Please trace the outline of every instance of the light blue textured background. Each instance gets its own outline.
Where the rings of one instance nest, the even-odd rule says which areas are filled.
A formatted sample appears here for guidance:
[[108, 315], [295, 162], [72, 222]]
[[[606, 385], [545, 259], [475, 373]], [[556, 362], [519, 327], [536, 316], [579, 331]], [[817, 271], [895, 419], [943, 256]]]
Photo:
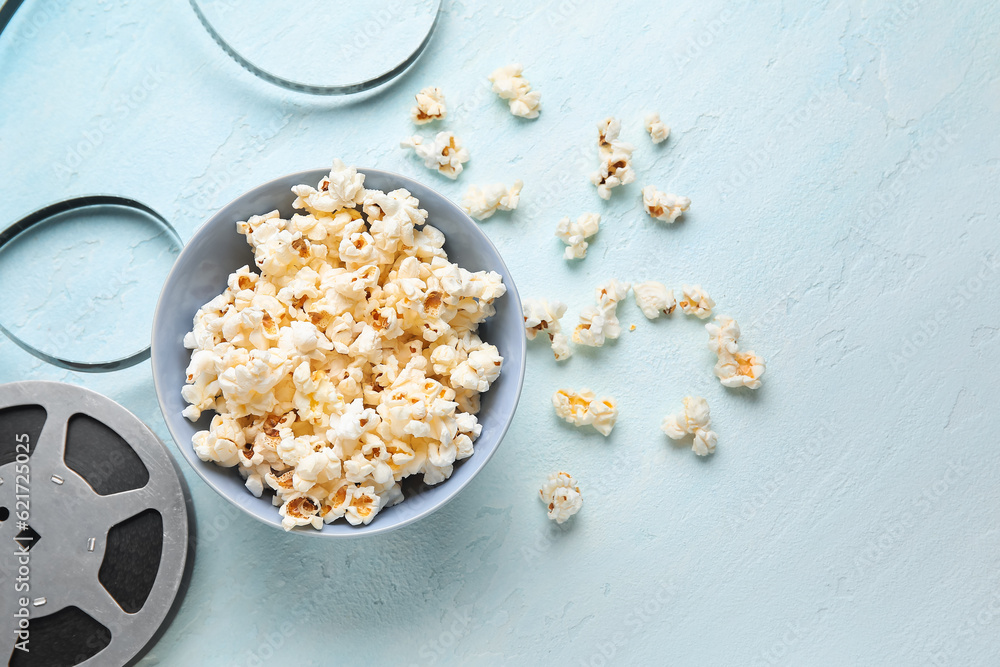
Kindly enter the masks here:
[[[201, 535], [192, 586], [177, 618], [144, 665], [255, 665], [274, 653], [286, 664], [709, 664], [997, 664], [1000, 660], [1000, 502], [996, 363], [1000, 350], [1000, 237], [997, 233], [1000, 165], [1000, 7], [990, 2], [696, 2], [446, 2], [444, 21], [425, 58], [392, 88], [359, 101], [316, 99], [272, 89], [238, 68], [209, 40], [185, 2], [28, 2], [0, 41], [0, 149], [4, 222], [67, 195], [108, 191], [138, 198], [171, 217], [185, 238], [219, 205], [275, 175], [328, 164], [333, 157], [422, 178], [456, 200], [469, 184], [524, 179], [522, 208], [482, 223], [510, 265], [522, 295], [563, 299], [575, 315], [605, 278], [701, 283], [744, 327], [744, 341], [769, 361], [760, 392], [726, 390], [714, 379], [701, 322], [676, 316], [649, 324], [630, 300], [618, 312], [636, 331], [557, 367], [544, 343], [532, 348], [521, 407], [498, 455], [454, 503], [417, 525], [365, 541], [327, 542], [289, 537], [234, 512], [188, 470]], [[407, 113], [414, 92], [426, 85], [442, 86], [452, 110], [447, 123], [474, 156], [457, 184], [428, 173], [396, 145], [412, 130]], [[47, 367], [0, 339], [0, 380], [49, 379], [83, 384], [121, 402], [166, 438], [147, 364], [109, 376], [81, 376]], [[612, 113], [623, 120], [623, 138], [634, 143], [638, 180], [603, 203], [586, 179], [594, 163], [594, 123]], [[555, 388], [586, 386], [618, 398], [622, 417], [610, 439], [557, 422], [548, 401]], [[704, 460], [664, 439], [658, 421], [692, 391], [707, 397], [720, 440], [717, 455]], [[488, 90], [487, 73], [518, 60], [544, 100], [538, 121], [516, 120]], [[536, 496], [542, 479], [559, 468], [576, 475], [584, 491], [585, 509], [561, 530], [550, 525]], [[568, 265], [552, 232], [559, 217], [601, 211], [602, 228], [584, 261]], [[642, 213], [638, 190], [648, 182], [693, 199], [691, 212], [674, 227], [660, 226]], [[82, 304], [66, 318], [106, 331], [127, 347], [139, 310], [90, 323]], [[641, 132], [642, 113], [658, 109], [674, 134], [655, 148]], [[9, 277], [2, 290], [48, 293], [51, 277], [22, 272]], [[110, 264], [96, 259], [81, 279], [100, 292]]]

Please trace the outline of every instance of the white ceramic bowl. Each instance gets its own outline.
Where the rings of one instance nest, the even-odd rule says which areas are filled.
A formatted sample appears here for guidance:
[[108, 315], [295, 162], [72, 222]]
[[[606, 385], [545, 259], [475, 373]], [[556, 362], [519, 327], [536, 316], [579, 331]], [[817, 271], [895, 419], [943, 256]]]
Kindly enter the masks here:
[[[183, 337], [191, 328], [198, 308], [226, 289], [228, 275], [243, 265], [255, 266], [252, 253], [244, 237], [237, 232], [235, 222], [276, 209], [286, 218], [292, 214], [292, 185], [317, 183], [328, 171], [319, 169], [291, 174], [259, 186], [226, 205], [198, 229], [179, 256], [164, 285], [154, 316], [152, 339], [152, 371], [159, 404], [168, 427], [182, 454], [205, 482], [237, 507], [266, 523], [281, 529], [280, 517], [268, 494], [256, 499], [245, 487], [237, 470], [199, 460], [190, 442], [194, 432], [207, 428], [214, 413], [205, 413], [197, 423], [191, 423], [180, 414], [186, 405], [180, 394], [191, 353], [183, 347]], [[397, 528], [430, 514], [455, 497], [487, 463], [498, 447], [512, 420], [523, 383], [526, 345], [520, 299], [512, 279], [498, 251], [474, 221], [454, 203], [432, 189], [400, 175], [371, 169], [359, 169], [366, 177], [365, 186], [388, 191], [404, 187], [419, 199], [421, 207], [428, 211], [428, 222], [446, 234], [445, 248], [451, 261], [470, 271], [493, 270], [502, 276], [508, 292], [496, 302], [496, 314], [480, 326], [479, 336], [498, 347], [504, 361], [502, 375], [482, 397], [478, 418], [483, 427], [472, 456], [456, 465], [452, 477], [433, 487], [424, 485], [417, 475], [403, 481], [404, 502], [381, 511], [368, 526], [351, 526], [341, 519], [325, 526], [320, 532], [310, 527], [296, 529], [300, 534], [343, 537], [377, 534]]]

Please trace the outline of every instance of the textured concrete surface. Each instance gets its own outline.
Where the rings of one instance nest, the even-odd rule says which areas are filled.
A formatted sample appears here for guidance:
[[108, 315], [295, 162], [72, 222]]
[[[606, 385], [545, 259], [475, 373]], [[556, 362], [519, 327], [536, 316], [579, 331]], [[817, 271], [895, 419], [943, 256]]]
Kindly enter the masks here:
[[[109, 191], [139, 198], [171, 217], [185, 237], [221, 203], [273, 176], [328, 163], [334, 157], [419, 177], [457, 199], [469, 184], [524, 179], [522, 209], [482, 223], [508, 260], [522, 295], [565, 299], [575, 315], [604, 278], [699, 282], [743, 325], [745, 342], [769, 361], [760, 392], [726, 390], [713, 378], [702, 323], [680, 317], [648, 323], [630, 300], [619, 312], [637, 330], [557, 367], [546, 346], [532, 347], [525, 390], [513, 428], [491, 464], [453, 504], [417, 525], [371, 540], [330, 543], [291, 538], [237, 514], [187, 470], [198, 513], [198, 564], [181, 613], [143, 664], [260, 665], [274, 655], [299, 665], [358, 664], [710, 664], [997, 664], [1000, 660], [1000, 508], [996, 360], [1000, 352], [1000, 238], [996, 233], [1000, 158], [1000, 10], [995, 3], [865, 2], [629, 2], [597, 6], [575, 0], [489, 4], [447, 0], [442, 27], [423, 61], [387, 91], [358, 100], [325, 100], [284, 93], [245, 74], [210, 41], [185, 3], [71, 2], [28, 2], [0, 42], [0, 148], [5, 219], [71, 194]], [[0, 295], [8, 304], [26, 290], [44, 303], [5, 305], [3, 316], [43, 339], [71, 330], [73, 340], [106, 338], [128, 347], [145, 321], [140, 309], [155, 293], [100, 237], [65, 233], [53, 271], [7, 273]], [[396, 146], [412, 130], [407, 113], [414, 92], [426, 85], [442, 86], [452, 110], [447, 126], [465, 140], [474, 157], [457, 184], [431, 174]], [[147, 364], [111, 376], [75, 376], [43, 365], [0, 339], [0, 380], [49, 379], [79, 383], [112, 396], [165, 436]], [[603, 203], [586, 179], [594, 161], [594, 123], [610, 113], [624, 120], [623, 138], [636, 144], [637, 181]], [[657, 424], [690, 391], [706, 396], [721, 440], [716, 456], [703, 460], [664, 439]], [[559, 423], [548, 404], [553, 389], [586, 386], [618, 398], [622, 418], [609, 439]], [[540, 120], [518, 121], [487, 90], [486, 74], [508, 61], [521, 61], [544, 102]], [[544, 476], [560, 468], [577, 475], [586, 497], [583, 511], [561, 529], [550, 526], [535, 495]], [[568, 265], [552, 232], [559, 217], [594, 210], [605, 217], [585, 261]], [[79, 299], [62, 310], [64, 325], [45, 306], [70, 282], [60, 265], [94, 254], [72, 278], [98, 293], [120, 272], [98, 318]], [[693, 199], [691, 213], [674, 227], [659, 226], [640, 211], [639, 189], [648, 182]], [[641, 132], [642, 113], [657, 109], [674, 131], [668, 143], [654, 148]]]

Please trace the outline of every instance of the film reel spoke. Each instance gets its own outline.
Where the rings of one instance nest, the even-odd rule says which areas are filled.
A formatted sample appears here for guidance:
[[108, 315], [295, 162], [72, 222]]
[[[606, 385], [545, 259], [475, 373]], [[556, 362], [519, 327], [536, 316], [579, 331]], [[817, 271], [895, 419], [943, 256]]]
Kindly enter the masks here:
[[73, 413], [67, 406], [53, 401], [49, 401], [43, 405], [46, 411], [46, 418], [40, 434], [31, 454], [31, 462], [32, 476], [36, 479], [40, 479], [44, 476], [54, 476], [64, 480], [67, 474], [71, 474], [64, 462], [64, 455], [66, 438], [69, 420]]
[[158, 509], [155, 500], [148, 488], [143, 488], [124, 492], [104, 497], [99, 497], [94, 509], [99, 517], [105, 533], [111, 528], [125, 520], [150, 509]]
[[128, 615], [102, 585], [96, 578], [81, 582], [78, 591], [77, 600], [75, 605], [111, 631], [113, 636], [122, 630], [128, 622]]

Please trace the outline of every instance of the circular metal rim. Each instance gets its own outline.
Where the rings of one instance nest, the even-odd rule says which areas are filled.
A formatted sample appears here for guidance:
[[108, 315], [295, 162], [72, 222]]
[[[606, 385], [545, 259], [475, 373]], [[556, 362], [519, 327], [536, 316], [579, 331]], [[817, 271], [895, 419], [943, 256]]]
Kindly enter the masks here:
[[[299, 527], [287, 532], [319, 538], [336, 539], [357, 539], [388, 533], [413, 523], [437, 511], [455, 499], [475, 478], [475, 473], [457, 487], [445, 500], [395, 524], [383, 526], [375, 525], [375, 521], [348, 533], [336, 533]], [[268, 526], [282, 530], [280, 523], [273, 523], [255, 514], [232, 498], [215, 484], [191, 458], [184, 447], [191, 447], [189, 442], [185, 443], [174, 430], [163, 398], [166, 388], [161, 386], [154, 364], [153, 380], [158, 402], [169, 432], [184, 458], [202, 480], [220, 496], [243, 513]], [[523, 346], [512, 407], [498, 435], [497, 444], [485, 457], [476, 472], [477, 475], [489, 462], [501, 445], [513, 421], [523, 388], [527, 361], [526, 346], [522, 337]], [[506, 296], [512, 299], [521, 319], [523, 315], [521, 300], [511, 274], [501, 254], [492, 241], [471, 218], [452, 200], [429, 186], [420, 184], [431, 189], [455, 208], [488, 246], [493, 249], [506, 273], [511, 277]], [[264, 183], [238, 196], [219, 209], [219, 211], [257, 191], [294, 177], [303, 183], [317, 180], [330, 171], [325, 168], [320, 168], [291, 173]], [[358, 173], [378, 175], [395, 179], [404, 184], [417, 182], [408, 177], [390, 171], [358, 167]], [[152, 349], [155, 354], [161, 318], [166, 316], [162, 308], [164, 296], [163, 291], [155, 311], [152, 332]], [[196, 230], [189, 241], [188, 246], [196, 244], [200, 235], [216, 220], [214, 214]], [[170, 285], [179, 265], [177, 261], [166, 280], [164, 286]], [[205, 465], [214, 465], [198, 460]]]
[[443, 0], [438, 0], [434, 18], [427, 33], [412, 53], [397, 65], [372, 78], [348, 84], [327, 86], [307, 84], [279, 76], [256, 65], [232, 46], [217, 30], [201, 9], [196, 0], [188, 1], [201, 24], [216, 44], [240, 66], [257, 77], [267, 82], [289, 90], [315, 95], [330, 96], [348, 95], [367, 91], [378, 87], [396, 78], [411, 66], [424, 52], [436, 30], [442, 13]]
[[[177, 231], [166, 218], [147, 205], [133, 199], [116, 195], [97, 194], [74, 197], [52, 203], [34, 211], [23, 217], [0, 232], [0, 250], [31, 229], [44, 223], [56, 216], [73, 211], [94, 207], [112, 206], [136, 210], [145, 214], [166, 231], [177, 250], [177, 254], [183, 251], [184, 244]], [[150, 358], [151, 344], [135, 352], [120, 358], [106, 361], [85, 362], [67, 359], [47, 353], [25, 341], [0, 323], [0, 332], [24, 351], [45, 362], [66, 370], [89, 373], [102, 373], [124, 369], [138, 364]]]
[[[133, 614], [126, 613], [116, 604], [123, 624], [113, 628], [101, 621], [112, 633], [111, 643], [91, 658], [78, 664], [82, 667], [132, 664], [144, 655], [166, 628], [184, 595], [193, 565], [191, 504], [186, 484], [167, 448], [145, 424], [121, 405], [98, 393], [75, 385], [55, 382], [27, 381], [0, 385], [0, 408], [37, 405], [46, 410], [45, 424], [31, 455], [32, 461], [43, 444], [64, 446], [66, 423], [74, 414], [85, 414], [105, 424], [123, 438], [137, 454], [150, 475], [149, 481], [140, 489], [104, 496], [96, 494], [86, 481], [66, 465], [60, 454], [57, 467], [65, 484], [84, 484], [104, 504], [114, 508], [116, 502], [136, 503], [123, 516], [113, 515], [107, 528], [148, 509], [156, 509], [163, 517], [164, 537], [159, 566], [154, 584], [141, 610]], [[63, 607], [52, 607], [52, 613], [78, 602], [71, 594], [67, 594]], [[46, 480], [32, 475], [32, 489], [39, 489]], [[53, 462], [50, 458], [43, 465], [44, 472], [49, 473]], [[138, 622], [141, 635], [129, 634]], [[107, 531], [98, 541], [103, 550]], [[43, 553], [32, 550], [34, 559]], [[92, 616], [95, 611], [80, 607]], [[163, 504], [152, 504], [153, 500], [162, 500]], [[104, 590], [96, 579], [93, 584]], [[37, 501], [36, 490], [31, 497]]]

